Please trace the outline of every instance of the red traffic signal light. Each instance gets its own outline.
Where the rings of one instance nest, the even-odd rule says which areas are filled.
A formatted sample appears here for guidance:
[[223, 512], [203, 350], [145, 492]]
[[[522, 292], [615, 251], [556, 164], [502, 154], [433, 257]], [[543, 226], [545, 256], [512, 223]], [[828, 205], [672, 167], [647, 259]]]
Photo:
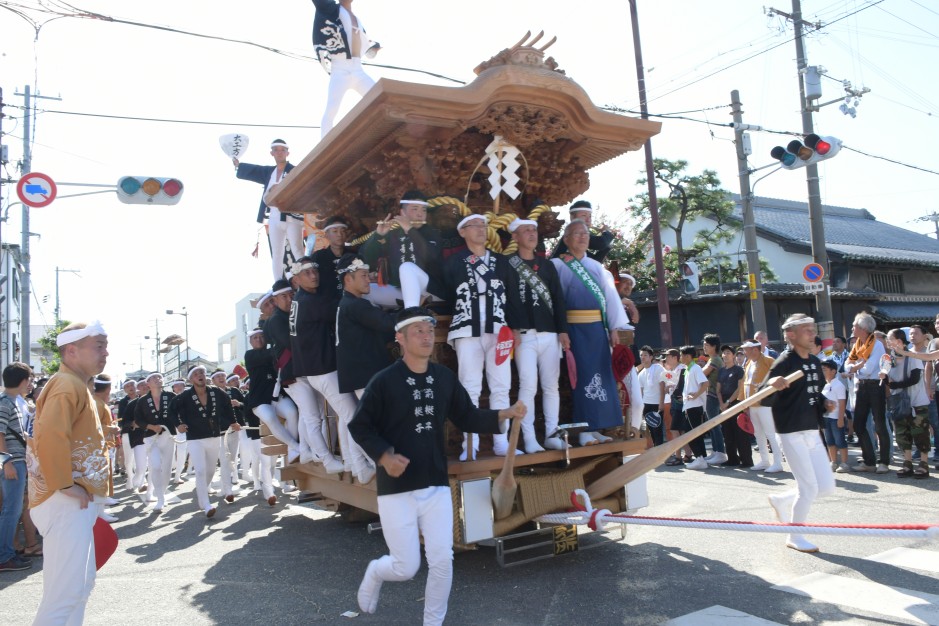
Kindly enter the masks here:
[[178, 179], [172, 178], [145, 177], [139, 176], [124, 176], [117, 182], [117, 194], [120, 201], [126, 204], [144, 204], [175, 205], [180, 201], [183, 190], [183, 184]]
[[813, 133], [806, 136], [803, 143], [797, 140], [791, 141], [786, 147], [776, 146], [771, 151], [772, 158], [778, 160], [783, 168], [793, 170], [831, 158], [839, 152], [842, 146], [842, 141], [838, 138], [827, 136], [823, 137]]

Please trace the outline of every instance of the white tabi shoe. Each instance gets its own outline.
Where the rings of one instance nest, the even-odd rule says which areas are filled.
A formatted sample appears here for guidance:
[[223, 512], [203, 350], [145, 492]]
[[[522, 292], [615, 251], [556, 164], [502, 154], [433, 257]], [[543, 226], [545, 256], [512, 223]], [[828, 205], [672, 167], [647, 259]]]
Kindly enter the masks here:
[[819, 548], [807, 540], [801, 535], [789, 535], [786, 544], [787, 547], [803, 553], [815, 553], [819, 552]]
[[557, 437], [550, 437], [545, 439], [544, 444], [544, 449], [559, 450], [563, 450], [568, 446], [561, 438]]
[[341, 473], [345, 471], [345, 467], [342, 461], [339, 460], [334, 457], [329, 457], [323, 460], [323, 465], [326, 470], [328, 474], [337, 474]]
[[578, 442], [581, 447], [586, 446], [595, 445], [600, 443], [595, 436], [598, 433], [592, 432], [582, 432], [578, 434]]
[[111, 523], [117, 522], [119, 518], [106, 512], [102, 512], [98, 517], [106, 522]]
[[791, 494], [779, 494], [775, 495], [770, 495], [768, 499], [777, 519], [781, 523], [791, 523], [792, 519], [792, 508], [795, 496]]
[[182, 502], [182, 501], [178, 496], [174, 495], [168, 495], [170, 496], [165, 499], [165, 504], [169, 505], [178, 504]]
[[593, 436], [598, 443], [609, 443], [613, 441], [611, 437], [603, 435], [598, 432], [592, 432]]
[[215, 516], [217, 510], [216, 507], [210, 507], [204, 511], [204, 516], [205, 514], [206, 518], [211, 518]]
[[765, 473], [777, 473], [785, 471], [781, 464], [774, 464], [764, 469]]
[[105, 506], [114, 506], [121, 503], [118, 500], [112, 497], [107, 497], [104, 502]]
[[[497, 456], [506, 456], [508, 449], [508, 439], [506, 435], [495, 434], [493, 437], [493, 453]], [[520, 450], [516, 450], [516, 455], [525, 454]]]
[[383, 582], [375, 573], [378, 563], [376, 559], [369, 563], [364, 576], [357, 593], [357, 597], [359, 608], [363, 613], [372, 614], [376, 612], [380, 594], [381, 587]]
[[760, 461], [762, 462], [756, 463], [751, 467], [750, 466], [750, 471], [764, 471], [770, 466], [769, 463]]

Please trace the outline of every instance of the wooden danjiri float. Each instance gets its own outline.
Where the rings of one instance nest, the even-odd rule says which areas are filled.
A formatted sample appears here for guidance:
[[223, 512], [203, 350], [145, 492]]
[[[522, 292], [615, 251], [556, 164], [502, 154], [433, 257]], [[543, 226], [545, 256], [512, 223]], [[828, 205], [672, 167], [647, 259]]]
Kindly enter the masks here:
[[[427, 219], [444, 235], [444, 247], [462, 245], [454, 225], [469, 212], [490, 214], [489, 247], [499, 253], [508, 242], [492, 226], [503, 226], [516, 216], [537, 218], [541, 238], [557, 236], [561, 223], [549, 208], [568, 204], [589, 189], [589, 169], [641, 146], [659, 131], [661, 124], [602, 111], [544, 52], [554, 40], [536, 48], [541, 35], [525, 38], [475, 68], [477, 78], [467, 86], [452, 88], [381, 79], [269, 196], [268, 203], [288, 212], [345, 216], [354, 236], [370, 234], [377, 220], [398, 209], [398, 201], [406, 191], [417, 188], [433, 198]], [[627, 496], [636, 485], [610, 484], [611, 473], [646, 448], [646, 440], [621, 435], [611, 443], [521, 455], [509, 461], [491, 454], [491, 441], [482, 435], [479, 458], [470, 462], [459, 462], [461, 434], [450, 424], [449, 471], [455, 514], [454, 540], [458, 549], [495, 544], [502, 564], [540, 558], [578, 548], [576, 527], [539, 527], [534, 518], [569, 509], [572, 490], [587, 488], [596, 507], [618, 512], [644, 505], [645, 491], [640, 488], [631, 505]], [[329, 475], [318, 463], [284, 467], [281, 478], [296, 480], [299, 487], [329, 508], [377, 512], [375, 482], [360, 484], [348, 473]], [[493, 481], [508, 466], [496, 487], [514, 479], [518, 491], [506, 514], [496, 516], [493, 505]], [[452, 366], [456, 358], [446, 339], [449, 317], [439, 316], [434, 360]], [[269, 434], [264, 440], [267, 454], [281, 454], [287, 450]], [[561, 423], [566, 422], [564, 409], [571, 404], [562, 400]]]

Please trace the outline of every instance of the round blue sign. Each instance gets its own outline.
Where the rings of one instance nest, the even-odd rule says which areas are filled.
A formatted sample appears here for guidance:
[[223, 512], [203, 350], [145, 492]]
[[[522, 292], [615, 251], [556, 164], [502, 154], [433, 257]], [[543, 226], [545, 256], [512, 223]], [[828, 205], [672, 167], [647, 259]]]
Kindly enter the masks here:
[[820, 264], [816, 263], [810, 263], [803, 268], [803, 278], [808, 282], [813, 283], [821, 281], [824, 276], [824, 270]]

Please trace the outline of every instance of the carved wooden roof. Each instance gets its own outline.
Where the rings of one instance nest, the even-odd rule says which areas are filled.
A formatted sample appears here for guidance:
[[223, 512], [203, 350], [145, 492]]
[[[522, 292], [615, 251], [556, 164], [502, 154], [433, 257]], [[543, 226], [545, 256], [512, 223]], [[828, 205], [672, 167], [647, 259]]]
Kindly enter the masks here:
[[537, 198], [552, 206], [565, 205], [589, 189], [588, 170], [625, 152], [639, 149], [648, 138], [660, 131], [660, 123], [614, 114], [597, 108], [578, 84], [563, 74], [554, 62], [518, 46], [500, 53], [477, 69], [478, 77], [469, 85], [454, 88], [381, 79], [268, 197], [269, 204], [287, 212], [316, 213], [325, 216], [341, 212], [371, 221], [397, 208], [397, 201], [408, 189], [419, 189], [430, 196], [447, 195], [463, 199], [470, 188], [467, 204], [476, 211], [493, 210], [487, 179], [490, 172], [484, 163], [469, 181], [496, 134], [520, 149], [528, 164], [518, 169], [523, 193], [514, 201], [502, 194], [500, 211], [521, 212]]

